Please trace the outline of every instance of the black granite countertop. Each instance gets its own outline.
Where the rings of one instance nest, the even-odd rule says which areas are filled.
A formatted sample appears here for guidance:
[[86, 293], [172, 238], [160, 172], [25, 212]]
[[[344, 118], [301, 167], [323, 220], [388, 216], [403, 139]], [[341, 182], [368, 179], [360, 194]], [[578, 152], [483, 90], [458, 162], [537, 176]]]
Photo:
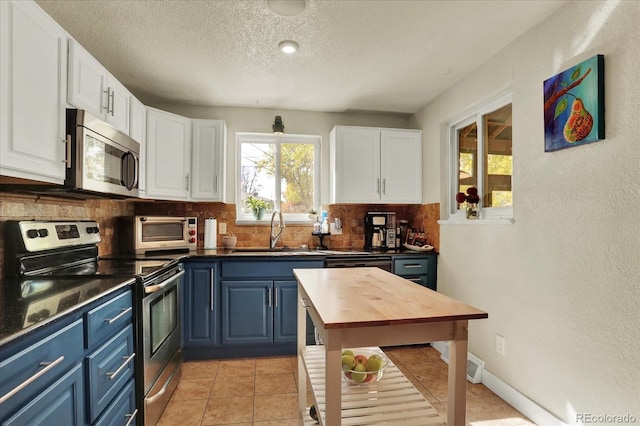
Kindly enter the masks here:
[[29, 279], [10, 278], [0, 279], [0, 347], [13, 342], [109, 294], [131, 284], [135, 281], [134, 277], [128, 278], [104, 277], [38, 278]]

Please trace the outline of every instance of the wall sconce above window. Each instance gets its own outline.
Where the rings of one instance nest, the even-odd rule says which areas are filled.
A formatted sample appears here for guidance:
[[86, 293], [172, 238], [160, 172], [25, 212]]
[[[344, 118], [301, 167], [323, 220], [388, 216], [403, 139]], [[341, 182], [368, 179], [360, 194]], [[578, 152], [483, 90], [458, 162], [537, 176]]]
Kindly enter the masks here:
[[283, 134], [284, 132], [284, 124], [283, 124], [281, 116], [275, 116], [275, 120], [273, 126], [272, 125], [273, 132], [274, 134], [279, 135]]

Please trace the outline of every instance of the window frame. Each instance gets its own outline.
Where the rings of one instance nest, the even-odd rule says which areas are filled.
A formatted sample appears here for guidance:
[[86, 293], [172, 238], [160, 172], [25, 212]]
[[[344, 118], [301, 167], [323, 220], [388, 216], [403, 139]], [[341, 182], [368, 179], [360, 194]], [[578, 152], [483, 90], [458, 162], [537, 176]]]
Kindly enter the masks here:
[[[255, 219], [251, 213], [242, 213], [241, 184], [242, 143], [284, 144], [299, 143], [311, 144], [314, 148], [314, 180], [313, 189], [314, 193], [313, 197], [314, 209], [317, 210], [320, 205], [321, 159], [321, 153], [322, 137], [318, 135], [284, 134], [278, 135], [271, 133], [236, 132], [236, 172], [235, 176], [236, 212], [236, 224], [269, 224], [271, 219], [271, 214], [265, 216], [260, 220]], [[285, 223], [290, 224], [308, 224], [313, 222], [310, 218], [308, 213], [287, 213], [283, 212]], [[281, 189], [281, 185], [276, 185], [275, 190], [275, 201], [274, 210], [280, 209]], [[281, 182], [280, 170], [279, 166], [280, 162], [280, 151], [277, 149], [276, 160], [276, 174], [274, 178], [276, 182]]]
[[[513, 105], [513, 92], [509, 91], [501, 96], [486, 102], [451, 120], [447, 123], [449, 147], [447, 206], [448, 219], [441, 223], [482, 224], [509, 224], [514, 222], [513, 213], [513, 206], [503, 207], [484, 207], [482, 196], [478, 208], [478, 220], [467, 220], [463, 209], [458, 209], [455, 199], [459, 186], [459, 164], [458, 153], [459, 149], [458, 134], [459, 130], [475, 122], [477, 127], [478, 145], [477, 176], [484, 176], [486, 149], [486, 143], [484, 135], [484, 122], [483, 117], [509, 104]], [[483, 179], [478, 179], [478, 194], [483, 194], [486, 183]], [[512, 189], [514, 176], [512, 174]]]

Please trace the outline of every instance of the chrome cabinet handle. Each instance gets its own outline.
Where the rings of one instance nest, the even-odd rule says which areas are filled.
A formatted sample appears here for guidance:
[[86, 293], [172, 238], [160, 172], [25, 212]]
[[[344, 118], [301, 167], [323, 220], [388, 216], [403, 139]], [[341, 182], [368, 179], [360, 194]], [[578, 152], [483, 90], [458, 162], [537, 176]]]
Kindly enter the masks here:
[[406, 279], [413, 282], [421, 284], [422, 283], [422, 279], [418, 277], [403, 277]]
[[116, 371], [112, 372], [108, 372], [107, 371], [106, 376], [108, 376], [110, 380], [113, 380], [128, 364], [135, 356], [135, 352], [129, 356], [121, 357], [126, 360], [123, 363]]
[[272, 307], [272, 290], [270, 286], [268, 289], [268, 306], [271, 307]]
[[187, 174], [185, 180], [186, 178], [186, 184], [185, 189], [188, 190], [189, 190], [190, 176], [191, 175]]
[[423, 266], [420, 264], [406, 264], [402, 266], [405, 268], [420, 268]]
[[213, 311], [214, 304], [213, 293], [215, 290], [215, 278], [213, 275], [213, 268], [211, 271], [211, 299], [209, 302], [209, 308]]
[[129, 414], [125, 414], [125, 417], [128, 417], [129, 419], [125, 425], [125, 426], [129, 426], [133, 424], [134, 419], [135, 419], [138, 412], [138, 409], [135, 409], [133, 413]]
[[103, 106], [103, 110], [104, 108], [108, 114], [110, 111], [110, 105], [111, 93], [111, 89], [109, 86], [106, 91], [102, 91], [107, 95], [106, 98], [106, 106]]
[[218, 191], [218, 177], [217, 173], [214, 177], [214, 189], [217, 194]]
[[63, 361], [65, 357], [61, 356], [52, 362], [40, 362], [39, 366], [47, 366], [20, 384], [0, 398], [0, 404], [4, 403], [10, 398], [41, 377]]
[[380, 194], [380, 178], [378, 178], [377, 181], [377, 193]]
[[62, 142], [66, 144], [65, 145], [66, 150], [64, 162], [66, 166], [66, 168], [71, 168], [71, 135], [67, 133], [65, 140]]
[[114, 116], [114, 96], [115, 92], [116, 91], [112, 90], [109, 96], [110, 100], [111, 108], [109, 112], [110, 112], [112, 117]]
[[103, 321], [109, 324], [109, 325], [114, 323], [116, 321], [124, 316], [131, 311], [132, 311], [132, 307], [128, 307], [130, 308], [122, 308], [120, 314], [119, 314], [115, 317], [111, 319], [106, 319]]
[[382, 192], [385, 196], [386, 194], [386, 178], [384, 178], [382, 182], [383, 182], [383, 188]]
[[278, 289], [276, 286], [275, 290], [275, 294], [274, 303], [275, 308], [279, 307], [278, 306]]

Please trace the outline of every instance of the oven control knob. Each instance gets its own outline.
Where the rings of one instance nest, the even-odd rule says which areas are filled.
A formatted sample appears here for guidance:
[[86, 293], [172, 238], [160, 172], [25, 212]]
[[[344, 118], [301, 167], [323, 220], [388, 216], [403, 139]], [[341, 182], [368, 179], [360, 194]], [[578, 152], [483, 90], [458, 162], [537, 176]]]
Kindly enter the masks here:
[[37, 231], [39, 236], [42, 238], [46, 237], [50, 234], [48, 234], [48, 230], [43, 228], [44, 229], [40, 229]]
[[99, 234], [99, 229], [96, 225], [96, 227], [93, 227], [93, 231], [95, 234]]
[[34, 229], [31, 229], [26, 232], [28, 238], [34, 238], [38, 237], [38, 231]]
[[190, 243], [194, 243], [196, 242], [196, 238], [191, 237], [190, 239], [189, 237], [189, 241]]
[[196, 231], [192, 229], [193, 230], [189, 230], [189, 235], [195, 235], [196, 233]]
[[95, 231], [93, 231], [93, 227], [87, 227], [86, 230], [87, 234], [91, 234]]

